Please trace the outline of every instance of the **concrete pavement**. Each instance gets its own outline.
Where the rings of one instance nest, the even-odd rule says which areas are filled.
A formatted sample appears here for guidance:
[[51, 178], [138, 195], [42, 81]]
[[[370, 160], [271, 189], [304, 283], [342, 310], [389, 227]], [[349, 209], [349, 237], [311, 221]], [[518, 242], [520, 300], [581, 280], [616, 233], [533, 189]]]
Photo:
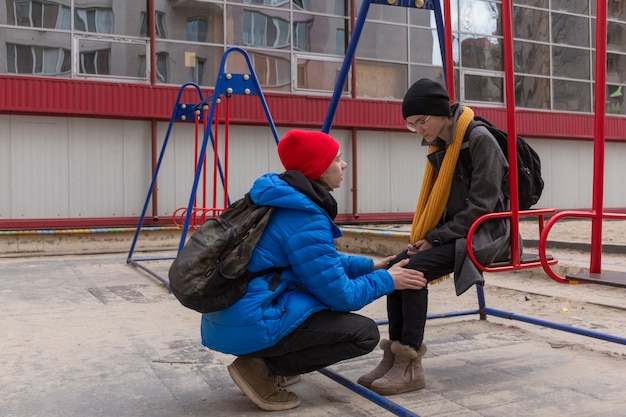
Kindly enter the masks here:
[[[0, 417], [244, 416], [268, 415], [252, 404], [232, 382], [225, 368], [234, 357], [206, 350], [199, 343], [199, 314], [181, 306], [162, 284], [144, 272], [126, 263], [126, 254], [0, 258], [0, 326], [3, 336], [0, 342]], [[424, 361], [427, 383], [425, 390], [387, 398], [387, 409], [318, 372], [305, 375], [301, 382], [289, 388], [301, 397], [301, 407], [280, 414], [287, 416], [381, 416], [386, 415], [451, 416], [582, 416], [626, 416], [626, 348], [622, 345], [496, 317], [480, 320], [474, 315], [428, 320], [426, 340], [429, 350]], [[626, 290], [589, 285], [569, 286], [539, 278], [537, 273], [516, 272], [488, 275], [485, 290], [489, 304], [500, 308], [626, 337]], [[430, 314], [477, 308], [475, 290], [455, 298], [451, 279], [430, 288]], [[372, 354], [332, 366], [329, 370], [352, 384], [359, 376], [377, 364], [381, 353], [377, 348]], [[361, 311], [374, 319], [385, 319], [384, 298]], [[171, 261], [161, 260], [144, 263], [148, 268], [165, 277]], [[615, 268], [623, 268], [623, 259], [616, 255], [614, 260]], [[149, 253], [159, 259], [174, 253]], [[563, 261], [576, 263], [572, 253]], [[381, 335], [386, 336], [386, 325], [381, 325]]]

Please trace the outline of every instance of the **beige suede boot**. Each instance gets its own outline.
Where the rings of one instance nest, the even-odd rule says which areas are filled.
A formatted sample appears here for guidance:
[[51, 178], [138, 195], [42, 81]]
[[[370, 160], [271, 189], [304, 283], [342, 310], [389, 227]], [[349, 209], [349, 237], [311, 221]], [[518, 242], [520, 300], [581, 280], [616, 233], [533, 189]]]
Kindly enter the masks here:
[[386, 339], [381, 339], [379, 346], [383, 351], [383, 357], [380, 363], [373, 370], [357, 379], [357, 383], [367, 388], [370, 388], [371, 384], [377, 379], [382, 377], [390, 370], [393, 365], [394, 359], [394, 355], [391, 350], [392, 342]]
[[237, 386], [241, 389], [243, 393], [259, 407], [264, 410], [271, 411], [279, 411], [291, 409], [297, 407], [300, 403], [298, 396], [294, 393], [283, 390], [280, 386], [280, 376], [270, 376], [269, 371], [263, 359], [259, 358], [242, 357], [238, 357], [232, 364], [227, 367], [231, 377]]
[[422, 359], [427, 351], [426, 345], [422, 343], [419, 350], [415, 351], [411, 346], [404, 345], [399, 342], [392, 342], [391, 350], [395, 358], [392, 368], [382, 377], [372, 382], [370, 389], [375, 392], [381, 395], [393, 395], [423, 389], [425, 386], [424, 372], [422, 364]]

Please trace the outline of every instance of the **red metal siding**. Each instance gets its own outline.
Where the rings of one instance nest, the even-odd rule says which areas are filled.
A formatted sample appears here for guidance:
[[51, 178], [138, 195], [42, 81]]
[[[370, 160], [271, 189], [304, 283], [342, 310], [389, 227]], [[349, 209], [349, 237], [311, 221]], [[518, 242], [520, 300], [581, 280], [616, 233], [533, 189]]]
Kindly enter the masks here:
[[[180, 87], [142, 85], [123, 83], [112, 83], [64, 79], [0, 75], [0, 113], [51, 116], [90, 117], [169, 120]], [[530, 137], [539, 137], [561, 139], [582, 139], [591, 140], [593, 135], [593, 115], [538, 111], [518, 110], [517, 127], [518, 134]], [[366, 100], [345, 98], [339, 103], [332, 128], [358, 128], [376, 130], [404, 130], [404, 123], [401, 117], [400, 101]], [[330, 101], [329, 97], [277, 94], [270, 93], [265, 95], [274, 123], [279, 126], [300, 126], [321, 129]], [[236, 96], [237, 101], [231, 103], [231, 124], [266, 124], [266, 116], [257, 97]], [[606, 136], [608, 140], [625, 140], [626, 118], [607, 116]], [[473, 107], [475, 112], [486, 117], [499, 126], [506, 128], [506, 113], [504, 109]], [[185, 103], [198, 103], [199, 97], [196, 88], [187, 88], [183, 94], [181, 101]], [[203, 97], [208, 97], [212, 91], [203, 90]]]

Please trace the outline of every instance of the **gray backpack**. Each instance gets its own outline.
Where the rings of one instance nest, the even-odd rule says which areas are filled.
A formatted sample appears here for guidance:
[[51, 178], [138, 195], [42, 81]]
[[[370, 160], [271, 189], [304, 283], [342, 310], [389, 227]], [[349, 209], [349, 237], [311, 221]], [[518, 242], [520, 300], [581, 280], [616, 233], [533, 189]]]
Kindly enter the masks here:
[[275, 267], [252, 273], [248, 269], [250, 258], [273, 212], [273, 207], [256, 205], [247, 193], [245, 197], [232, 203], [219, 217], [210, 218], [193, 234], [174, 260], [169, 270], [169, 288], [182, 305], [202, 313], [222, 310], [232, 305], [246, 293], [249, 281], [256, 277], [274, 272], [273, 287], [277, 284], [282, 267]]

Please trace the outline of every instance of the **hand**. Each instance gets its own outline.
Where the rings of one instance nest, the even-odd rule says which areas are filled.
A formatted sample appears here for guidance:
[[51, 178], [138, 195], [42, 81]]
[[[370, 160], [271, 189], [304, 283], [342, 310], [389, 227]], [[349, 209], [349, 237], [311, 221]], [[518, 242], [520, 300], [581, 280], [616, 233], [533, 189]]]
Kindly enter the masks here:
[[381, 260], [377, 261], [374, 262], [374, 270], [378, 270], [380, 269], [387, 268], [391, 262], [395, 259], [397, 255], [391, 255]]
[[413, 244], [409, 244], [407, 248], [407, 252], [409, 256], [411, 256], [417, 254], [418, 252], [422, 252], [430, 249], [433, 247], [429, 241], [425, 239], [422, 239]]
[[399, 262], [387, 270], [391, 275], [394, 282], [394, 290], [402, 290], [407, 289], [418, 290], [423, 288], [427, 285], [427, 281], [421, 271], [405, 268], [409, 261], [408, 257]]

